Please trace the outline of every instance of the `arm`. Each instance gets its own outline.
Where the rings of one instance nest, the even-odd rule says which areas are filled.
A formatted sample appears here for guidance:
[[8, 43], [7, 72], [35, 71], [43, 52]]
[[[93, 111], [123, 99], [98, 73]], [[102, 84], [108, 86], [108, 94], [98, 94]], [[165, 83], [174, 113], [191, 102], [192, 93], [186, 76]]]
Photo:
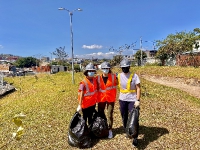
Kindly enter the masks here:
[[136, 92], [137, 96], [137, 100], [140, 100], [141, 94], [141, 92], [140, 83], [138, 84], [136, 84], [136, 90], [137, 94]]
[[141, 93], [140, 83], [138, 84], [136, 84], [136, 91], [137, 99], [134, 104], [135, 108], [139, 107], [140, 103], [140, 99]]
[[82, 101], [84, 94], [82, 90], [80, 93], [80, 96], [79, 105], [82, 105]]
[[79, 89], [79, 99], [78, 100], [79, 104], [77, 108], [77, 112], [81, 111], [83, 109], [81, 107], [83, 99], [84, 94], [83, 89], [84, 89], [84, 85], [82, 84], [80, 84]]

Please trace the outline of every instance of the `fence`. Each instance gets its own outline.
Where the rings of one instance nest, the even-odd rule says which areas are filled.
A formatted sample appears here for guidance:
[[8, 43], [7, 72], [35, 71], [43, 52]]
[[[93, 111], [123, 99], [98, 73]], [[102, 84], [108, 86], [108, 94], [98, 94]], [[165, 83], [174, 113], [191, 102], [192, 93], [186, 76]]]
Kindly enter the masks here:
[[200, 65], [200, 54], [192, 55], [188, 55], [190, 54], [186, 55], [178, 55], [176, 58], [176, 65], [181, 66], [190, 66], [199, 67]]
[[50, 66], [41, 66], [39, 67], [32, 67], [32, 70], [35, 72], [50, 72], [51, 68]]

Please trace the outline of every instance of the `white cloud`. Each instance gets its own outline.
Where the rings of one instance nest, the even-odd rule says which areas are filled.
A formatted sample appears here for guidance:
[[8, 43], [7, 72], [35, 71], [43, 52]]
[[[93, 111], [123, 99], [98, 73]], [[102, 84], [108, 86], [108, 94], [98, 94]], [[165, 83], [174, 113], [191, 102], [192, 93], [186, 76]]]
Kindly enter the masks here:
[[3, 48], [3, 45], [0, 45], [0, 48]]
[[81, 55], [76, 55], [77, 58], [81, 58], [92, 59], [93, 58], [94, 59], [98, 58], [99, 59], [112, 59], [113, 57], [114, 56], [118, 53], [112, 52], [105, 53], [99, 52], [96, 53], [87, 54]]
[[83, 45], [82, 48], [87, 49], [100, 49], [104, 47], [102, 45], [98, 45], [94, 44], [93, 45], [87, 46], [88, 45]]

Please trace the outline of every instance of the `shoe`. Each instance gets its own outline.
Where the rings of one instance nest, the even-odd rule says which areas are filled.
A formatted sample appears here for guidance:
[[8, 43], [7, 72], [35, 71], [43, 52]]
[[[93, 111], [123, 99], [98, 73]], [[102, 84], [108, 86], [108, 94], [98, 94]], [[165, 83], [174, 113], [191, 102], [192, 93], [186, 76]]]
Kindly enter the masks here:
[[134, 146], [132, 147], [137, 147], [138, 146], [138, 142], [137, 138], [134, 138], [133, 141], [132, 145]]
[[108, 137], [109, 139], [113, 138], [113, 135], [112, 130], [109, 130], [109, 134]]

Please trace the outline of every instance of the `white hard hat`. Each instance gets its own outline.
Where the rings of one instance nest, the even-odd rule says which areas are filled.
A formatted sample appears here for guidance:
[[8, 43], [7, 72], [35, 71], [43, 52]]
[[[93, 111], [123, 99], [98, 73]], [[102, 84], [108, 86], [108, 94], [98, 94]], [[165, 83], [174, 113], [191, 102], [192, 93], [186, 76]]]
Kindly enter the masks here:
[[120, 67], [129, 67], [130, 65], [130, 61], [127, 59], [123, 59], [120, 63]]
[[92, 63], [90, 63], [86, 66], [85, 70], [96, 70], [95, 67]]
[[101, 68], [110, 68], [111, 67], [110, 63], [106, 62], [104, 62], [101, 64]]

